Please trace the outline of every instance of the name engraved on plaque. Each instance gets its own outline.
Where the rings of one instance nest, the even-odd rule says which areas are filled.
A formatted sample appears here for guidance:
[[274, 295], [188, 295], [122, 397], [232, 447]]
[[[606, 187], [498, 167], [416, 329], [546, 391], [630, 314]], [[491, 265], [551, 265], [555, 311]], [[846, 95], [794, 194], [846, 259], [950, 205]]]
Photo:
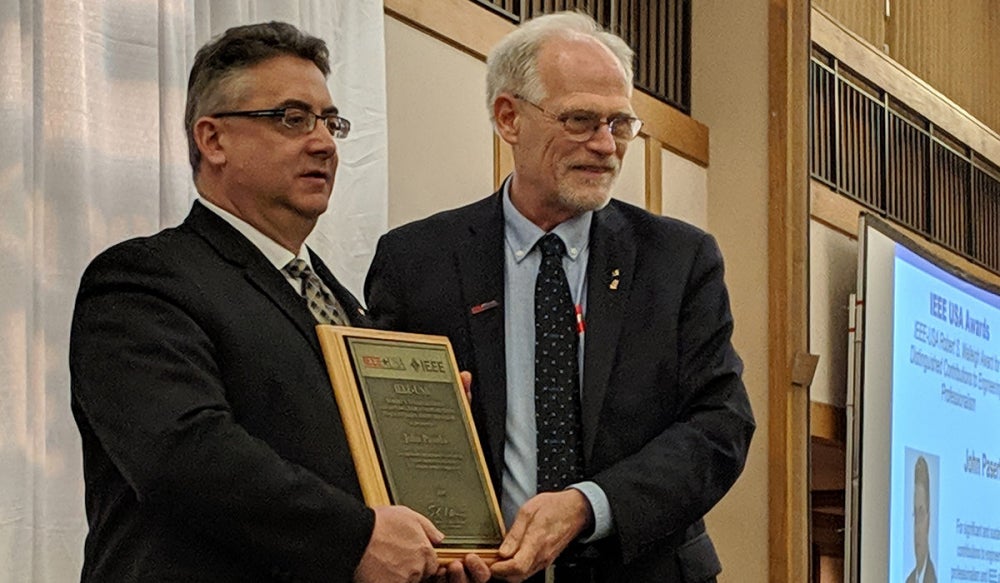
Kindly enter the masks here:
[[463, 398], [453, 381], [456, 375], [446, 348], [441, 346], [414, 346], [399, 342], [390, 344], [367, 339], [348, 339], [371, 430], [393, 503], [402, 504], [421, 512], [446, 534], [445, 546], [498, 545], [503, 536], [492, 512], [488, 480], [479, 464], [467, 425]]

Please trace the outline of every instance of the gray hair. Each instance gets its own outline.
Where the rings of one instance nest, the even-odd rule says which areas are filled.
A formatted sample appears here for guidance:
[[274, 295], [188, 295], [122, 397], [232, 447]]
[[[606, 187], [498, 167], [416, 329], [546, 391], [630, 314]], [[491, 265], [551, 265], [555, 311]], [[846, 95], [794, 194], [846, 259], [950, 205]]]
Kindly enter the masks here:
[[248, 68], [275, 57], [289, 55], [312, 61], [325, 77], [330, 73], [329, 54], [325, 41], [302, 32], [293, 25], [281, 22], [268, 22], [234, 27], [202, 47], [196, 54], [189, 78], [184, 120], [188, 143], [189, 157], [195, 178], [199, 170], [201, 155], [194, 138], [194, 123], [199, 118], [219, 111], [235, 100], [248, 89], [241, 74]]
[[495, 123], [493, 105], [501, 93], [508, 92], [536, 102], [543, 100], [546, 96], [546, 90], [539, 77], [537, 67], [537, 54], [546, 41], [556, 38], [571, 38], [582, 35], [597, 40], [611, 51], [623, 67], [628, 87], [632, 86], [634, 52], [622, 38], [601, 28], [590, 16], [576, 12], [560, 12], [541, 16], [527, 21], [502, 39], [491, 51], [487, 58], [487, 106], [491, 120]]

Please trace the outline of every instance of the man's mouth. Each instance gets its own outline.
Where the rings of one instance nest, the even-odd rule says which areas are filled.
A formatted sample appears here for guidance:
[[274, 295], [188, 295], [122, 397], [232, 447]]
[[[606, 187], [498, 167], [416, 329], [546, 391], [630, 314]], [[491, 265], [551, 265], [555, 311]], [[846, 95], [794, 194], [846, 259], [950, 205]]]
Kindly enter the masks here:
[[609, 174], [615, 172], [615, 166], [600, 165], [576, 164], [569, 167], [573, 170], [596, 174]]
[[315, 170], [313, 171], [306, 172], [301, 175], [306, 178], [320, 179], [327, 182], [330, 178], [330, 173], [325, 171], [319, 170]]

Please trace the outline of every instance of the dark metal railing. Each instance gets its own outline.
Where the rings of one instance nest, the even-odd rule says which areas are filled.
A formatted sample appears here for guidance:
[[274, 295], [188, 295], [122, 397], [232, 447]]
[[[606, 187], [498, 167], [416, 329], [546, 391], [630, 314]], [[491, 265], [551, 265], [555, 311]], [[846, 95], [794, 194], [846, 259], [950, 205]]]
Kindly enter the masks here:
[[541, 14], [570, 10], [586, 13], [607, 29], [619, 34], [636, 51], [635, 74], [635, 86], [685, 113], [690, 113], [691, 61], [691, 0], [471, 0], [517, 23]]
[[995, 272], [1000, 274], [1000, 170], [968, 146], [948, 134], [880, 88], [855, 73], [815, 46], [810, 71], [810, 165], [812, 177], [840, 193]]

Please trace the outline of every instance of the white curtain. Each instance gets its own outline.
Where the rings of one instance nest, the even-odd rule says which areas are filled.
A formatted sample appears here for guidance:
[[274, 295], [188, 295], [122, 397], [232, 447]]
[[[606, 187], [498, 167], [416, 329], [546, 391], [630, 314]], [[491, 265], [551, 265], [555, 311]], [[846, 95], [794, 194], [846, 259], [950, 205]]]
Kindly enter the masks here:
[[182, 123], [188, 69], [198, 47], [232, 25], [282, 19], [326, 40], [331, 50], [330, 90], [342, 114], [352, 121], [352, 136], [340, 144], [341, 160], [331, 208], [309, 241], [347, 286], [358, 293], [377, 237], [387, 226], [387, 194], [383, 13], [382, 0], [0, 0], [0, 583], [78, 581], [85, 527], [79, 438], [70, 411], [67, 345], [74, 298], [82, 270], [92, 257], [111, 244], [180, 223], [195, 198]]

